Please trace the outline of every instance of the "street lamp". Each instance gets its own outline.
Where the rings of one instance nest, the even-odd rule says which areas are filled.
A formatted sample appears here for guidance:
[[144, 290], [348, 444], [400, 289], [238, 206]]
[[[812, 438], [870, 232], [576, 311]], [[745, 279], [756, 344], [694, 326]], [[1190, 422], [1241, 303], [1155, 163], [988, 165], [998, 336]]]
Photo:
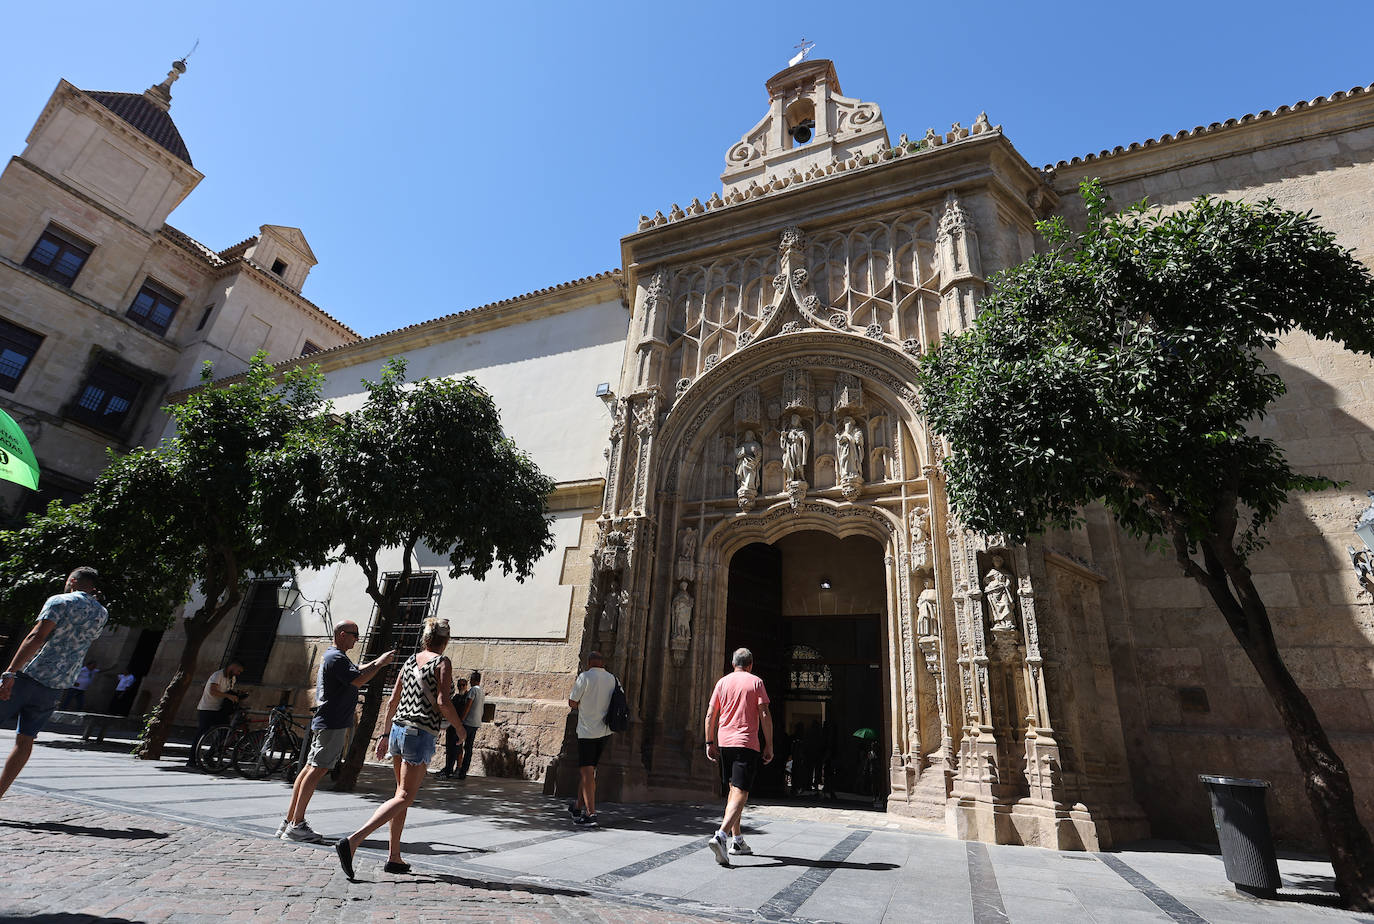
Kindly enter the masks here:
[[296, 580], [296, 576], [293, 572], [277, 589], [277, 601], [284, 614], [289, 613], [298, 614], [303, 611], [312, 613], [321, 619], [329, 635], [333, 635], [332, 616], [327, 602], [314, 601], [304, 597]]

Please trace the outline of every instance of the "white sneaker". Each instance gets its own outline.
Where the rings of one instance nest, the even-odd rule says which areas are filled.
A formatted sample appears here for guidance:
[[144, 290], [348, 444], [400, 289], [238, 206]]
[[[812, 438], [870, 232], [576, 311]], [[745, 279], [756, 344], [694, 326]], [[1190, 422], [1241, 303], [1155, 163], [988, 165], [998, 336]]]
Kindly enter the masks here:
[[736, 837], [731, 840], [729, 847], [729, 853], [732, 855], [753, 855], [752, 850], [742, 837]]
[[717, 831], [711, 838], [708, 845], [714, 854], [718, 864], [727, 868], [732, 865], [729, 858], [728, 841], [727, 836], [722, 831]]
[[326, 839], [311, 828], [304, 819], [301, 823], [289, 824], [283, 837], [288, 840], [309, 843], [324, 843]]
[[280, 839], [284, 837], [290, 824], [289, 820], [284, 818], [279, 825], [273, 835], [274, 838]]

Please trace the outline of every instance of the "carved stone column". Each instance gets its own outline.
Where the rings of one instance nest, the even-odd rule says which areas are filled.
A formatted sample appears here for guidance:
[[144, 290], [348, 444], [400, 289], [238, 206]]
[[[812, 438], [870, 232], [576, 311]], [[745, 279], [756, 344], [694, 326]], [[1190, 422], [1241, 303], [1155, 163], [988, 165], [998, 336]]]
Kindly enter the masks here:
[[665, 270], [660, 267], [647, 277], [647, 281], [641, 289], [640, 305], [633, 322], [632, 338], [636, 336], [635, 389], [645, 389], [658, 384], [664, 355], [668, 345], [666, 337], [666, 319], [668, 311], [665, 294]]
[[943, 331], [955, 332], [963, 330], [972, 324], [976, 311], [976, 304], [985, 291], [977, 234], [972, 220], [955, 194], [951, 191], [947, 196], [944, 210], [939, 225], [936, 240], [940, 271], [940, 326]]
[[649, 480], [649, 467], [653, 444], [653, 438], [657, 428], [659, 407], [659, 396], [657, 388], [652, 388], [644, 392], [631, 396], [637, 450], [636, 454], [632, 506], [634, 511], [642, 514], [646, 508], [646, 497]]

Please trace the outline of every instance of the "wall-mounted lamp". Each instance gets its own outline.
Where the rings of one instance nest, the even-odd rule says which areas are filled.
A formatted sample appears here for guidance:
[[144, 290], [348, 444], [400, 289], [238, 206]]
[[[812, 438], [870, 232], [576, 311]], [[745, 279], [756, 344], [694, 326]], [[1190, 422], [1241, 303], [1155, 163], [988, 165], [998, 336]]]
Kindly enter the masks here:
[[823, 591], [829, 591], [832, 587], [831, 581], [826, 577], [822, 577], [819, 582], [819, 589]]
[[333, 634], [332, 616], [328, 602], [317, 602], [304, 597], [293, 573], [277, 588], [277, 602], [283, 613], [304, 611], [311, 612], [321, 619], [329, 635]]
[[286, 579], [277, 590], [277, 602], [280, 609], [287, 610], [294, 609], [300, 601], [302, 596], [293, 574]]

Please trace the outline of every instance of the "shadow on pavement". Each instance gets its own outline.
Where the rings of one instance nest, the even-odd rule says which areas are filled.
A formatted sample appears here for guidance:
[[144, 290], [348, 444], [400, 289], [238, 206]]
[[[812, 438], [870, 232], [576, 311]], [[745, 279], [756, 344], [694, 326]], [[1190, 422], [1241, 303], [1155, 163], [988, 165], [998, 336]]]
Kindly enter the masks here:
[[[505, 882], [479, 879], [452, 874], [423, 871], [415, 871], [409, 874], [404, 874], [404, 881], [397, 877], [398, 881], [413, 882], [418, 885], [443, 884], [454, 885], [476, 890], [510, 893], [523, 893], [537, 895], [576, 898], [587, 897], [590, 893], [580, 890], [518, 882]], [[376, 882], [360, 876], [352, 881], [359, 884]]]
[[833, 870], [842, 869], [851, 870], [886, 871], [900, 868], [899, 864], [887, 862], [873, 862], [865, 863], [804, 858], [770, 854], [753, 854], [754, 859], [770, 860], [778, 862], [739, 864], [751, 868], [792, 866]]
[[138, 924], [136, 920], [120, 917], [107, 917], [95, 915], [67, 913], [42, 913], [29, 916], [10, 918], [8, 920], [20, 920], [37, 924], [102, 924]]
[[167, 838], [167, 834], [141, 828], [118, 829], [93, 827], [55, 822], [24, 822], [22, 821], [0, 821], [1, 826], [37, 831], [45, 831], [60, 834], [115, 839], [142, 840]]
[[87, 741], [67, 739], [44, 740], [40, 738], [36, 743], [42, 747], [73, 751], [86, 751], [110, 753], [131, 753], [137, 742], [114, 739], [98, 742], [93, 738]]

